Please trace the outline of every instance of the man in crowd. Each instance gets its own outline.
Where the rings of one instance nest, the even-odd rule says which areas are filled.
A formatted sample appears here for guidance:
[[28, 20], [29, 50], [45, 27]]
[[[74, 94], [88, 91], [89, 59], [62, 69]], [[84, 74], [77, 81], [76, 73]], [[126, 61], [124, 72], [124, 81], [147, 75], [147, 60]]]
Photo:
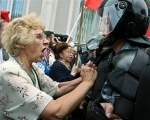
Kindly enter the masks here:
[[1, 36], [2, 32], [8, 23], [9, 21], [9, 11], [0, 10], [0, 16], [1, 14], [0, 21], [0, 64], [7, 60], [8, 60], [9, 56], [8, 54], [3, 47], [3, 45], [1, 43]]

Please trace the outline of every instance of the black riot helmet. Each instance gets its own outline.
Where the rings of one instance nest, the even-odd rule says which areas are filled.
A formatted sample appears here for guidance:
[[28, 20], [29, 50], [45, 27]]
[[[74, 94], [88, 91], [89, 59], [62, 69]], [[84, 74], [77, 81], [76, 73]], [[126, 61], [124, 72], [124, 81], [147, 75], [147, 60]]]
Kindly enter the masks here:
[[96, 23], [98, 27], [97, 29], [96, 27], [97, 33], [109, 35], [110, 36], [116, 39], [122, 39], [134, 37], [140, 37], [146, 34], [146, 32], [148, 28], [149, 23], [148, 8], [146, 2], [143, 0], [104, 0], [100, 6], [97, 11], [99, 19], [99, 21], [96, 17]]

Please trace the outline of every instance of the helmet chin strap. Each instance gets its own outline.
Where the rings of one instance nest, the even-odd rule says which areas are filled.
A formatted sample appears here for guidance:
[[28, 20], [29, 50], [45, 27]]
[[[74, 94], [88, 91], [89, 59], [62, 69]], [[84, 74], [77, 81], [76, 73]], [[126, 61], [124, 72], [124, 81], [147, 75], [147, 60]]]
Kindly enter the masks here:
[[115, 38], [111, 35], [105, 38], [103, 38], [101, 42], [102, 46], [107, 47], [108, 46], [112, 46], [114, 43], [116, 39], [117, 38]]

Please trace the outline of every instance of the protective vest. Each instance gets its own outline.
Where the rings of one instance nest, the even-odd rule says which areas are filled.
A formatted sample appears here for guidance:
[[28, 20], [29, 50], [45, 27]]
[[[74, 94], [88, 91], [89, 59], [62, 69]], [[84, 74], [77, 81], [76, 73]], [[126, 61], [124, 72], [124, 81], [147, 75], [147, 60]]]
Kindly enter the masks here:
[[149, 63], [149, 57], [147, 53], [142, 49], [139, 48], [135, 49], [129, 49], [123, 50], [117, 53], [114, 57], [112, 61], [113, 65], [114, 65], [114, 69], [110, 72], [108, 76], [108, 80], [107, 80], [112, 89], [116, 91], [120, 94], [120, 98], [116, 99], [114, 103], [115, 113], [120, 115], [121, 117], [131, 119], [133, 115], [135, 102], [137, 89], [138, 89], [138, 84], [140, 75], [143, 70]]
[[[116, 55], [110, 56], [111, 51], [113, 50], [111, 49], [106, 50], [106, 52], [101, 52], [100, 56], [99, 57], [98, 74], [93, 90], [92, 98], [91, 100], [93, 101], [91, 105], [95, 105], [95, 102], [98, 98], [98, 104], [101, 102], [106, 102], [110, 97], [114, 98], [114, 102], [112, 102], [114, 105], [114, 112], [120, 116], [124, 120], [132, 120], [133, 118], [134, 111], [136, 98], [137, 88], [138, 90], [139, 77], [144, 68], [149, 64], [149, 53], [150, 53], [148, 48], [150, 47], [150, 39], [144, 36], [143, 37], [137, 38], [131, 38], [126, 41], [129, 43], [129, 47], [126, 47], [120, 50]], [[89, 112], [87, 114], [87, 118], [91, 117], [92, 120], [96, 120], [100, 118], [101, 114], [101, 112], [99, 112], [100, 109], [101, 108], [92, 106], [92, 110], [91, 107], [88, 108]], [[105, 87], [109, 88], [113, 91], [112, 93], [116, 92], [119, 97], [113, 96], [114, 94], [105, 94], [107, 99], [105, 99], [102, 93], [102, 92], [106, 90], [110, 91], [109, 89], [105, 89], [104, 85], [105, 86], [106, 80], [109, 87]], [[94, 109], [98, 108], [98, 110]]]
[[150, 60], [149, 58], [150, 52], [149, 54], [150, 41], [148, 37], [142, 36], [144, 37], [136, 38], [132, 38], [128, 39], [133, 45], [137, 46], [139, 46], [132, 49], [129, 49], [123, 50], [117, 53], [114, 57], [112, 61], [114, 68], [109, 74], [108, 77], [108, 81], [111, 87], [120, 94], [120, 95], [119, 99], [116, 99], [114, 103], [114, 109], [115, 113], [120, 115], [122, 118], [127, 119], [132, 119], [133, 117], [134, 110], [135, 106], [136, 93], [138, 88], [139, 79], [140, 75], [145, 67], [149, 65]]

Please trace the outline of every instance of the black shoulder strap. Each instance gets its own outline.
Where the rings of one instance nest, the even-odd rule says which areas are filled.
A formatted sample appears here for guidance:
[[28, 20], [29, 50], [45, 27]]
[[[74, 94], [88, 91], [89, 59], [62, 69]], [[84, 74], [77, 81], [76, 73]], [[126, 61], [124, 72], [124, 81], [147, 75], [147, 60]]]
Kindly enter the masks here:
[[100, 56], [99, 57], [96, 65], [98, 66], [97, 69], [98, 72], [97, 77], [95, 83], [93, 87], [93, 91], [92, 94], [91, 99], [93, 102], [96, 98], [101, 97], [101, 90], [107, 78], [108, 73], [112, 70], [113, 65], [112, 64], [112, 60], [110, 59], [109, 58], [110, 53], [114, 50], [110, 49], [107, 49], [107, 50], [101, 52]]
[[140, 75], [144, 68], [148, 65], [149, 61], [149, 57], [144, 50], [138, 49], [135, 57], [130, 67], [128, 72], [132, 73], [134, 75], [139, 78]]
[[112, 61], [111, 60], [108, 60], [100, 62], [100, 64], [99, 64], [97, 69], [98, 71], [97, 77], [95, 83], [93, 87], [93, 91], [91, 99], [93, 102], [96, 98], [101, 97], [101, 90], [107, 78], [108, 73], [112, 70]]
[[[149, 47], [145, 49], [146, 52], [149, 57], [150, 58], [150, 51], [150, 47]], [[148, 65], [150, 65], [150, 59], [149, 59]]]

